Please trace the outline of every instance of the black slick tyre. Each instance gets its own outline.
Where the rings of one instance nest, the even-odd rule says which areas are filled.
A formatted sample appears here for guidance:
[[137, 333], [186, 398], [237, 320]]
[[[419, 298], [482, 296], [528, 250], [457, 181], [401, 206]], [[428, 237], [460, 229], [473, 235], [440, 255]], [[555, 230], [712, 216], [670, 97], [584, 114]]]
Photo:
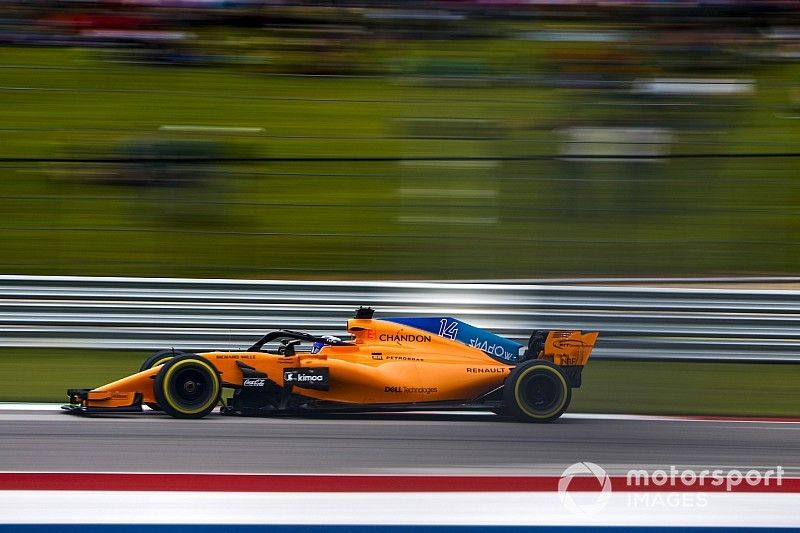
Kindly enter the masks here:
[[185, 354], [172, 358], [164, 363], [156, 376], [154, 384], [154, 393], [157, 403], [164, 412], [175, 418], [201, 418], [209, 414], [219, 402], [221, 393], [221, 385], [219, 375], [213, 365], [202, 357], [192, 354]]
[[507, 378], [503, 391], [504, 397], [504, 412], [519, 420], [530, 422], [549, 422], [558, 418], [565, 412], [571, 402], [571, 389], [566, 377], [559, 367], [548, 361], [540, 360], [530, 360], [516, 367]]
[[[185, 354], [181, 351], [172, 349], [165, 349], [157, 352], [151, 355], [144, 360], [139, 369], [139, 373], [164, 363], [173, 357]], [[151, 409], [157, 411], [162, 411], [161, 407], [158, 404], [149, 402], [145, 404]]]

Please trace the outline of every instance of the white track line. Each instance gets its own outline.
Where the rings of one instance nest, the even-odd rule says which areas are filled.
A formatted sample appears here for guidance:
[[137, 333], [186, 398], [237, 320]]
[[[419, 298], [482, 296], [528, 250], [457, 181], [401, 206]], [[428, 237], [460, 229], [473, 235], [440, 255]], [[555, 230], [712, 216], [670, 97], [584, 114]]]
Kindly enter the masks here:
[[[561, 502], [556, 492], [436, 493], [329, 493], [322, 495], [299, 493], [103, 492], [99, 491], [0, 491], [0, 516], [6, 524], [38, 523], [43, 524], [294, 524], [343, 525], [366, 524], [407, 525], [539, 525], [718, 526], [798, 526], [797, 496], [793, 494], [761, 494], [711, 493], [677, 501], [667, 500], [664, 494], [614, 492], [602, 509], [592, 514], [571, 513]], [[596, 493], [577, 494], [582, 499], [596, 499]]]
[[64, 404], [44, 403], [18, 403], [2, 402], [0, 405], [0, 411], [49, 411], [60, 410], [60, 406]]

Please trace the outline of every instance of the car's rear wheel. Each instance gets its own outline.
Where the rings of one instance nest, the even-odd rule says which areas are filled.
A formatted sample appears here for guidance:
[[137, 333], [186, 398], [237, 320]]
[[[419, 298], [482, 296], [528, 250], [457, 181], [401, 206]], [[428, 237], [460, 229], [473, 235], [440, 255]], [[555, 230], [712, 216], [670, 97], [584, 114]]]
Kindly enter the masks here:
[[212, 411], [219, 401], [221, 393], [221, 385], [219, 376], [213, 365], [202, 357], [192, 354], [185, 354], [174, 358], [163, 364], [155, 379], [154, 390], [156, 401], [163, 411], [176, 418], [201, 418], [207, 415]]
[[[144, 360], [139, 369], [139, 373], [159, 365], [163, 364], [170, 359], [176, 356], [183, 355], [184, 352], [172, 349], [165, 349], [157, 352], [151, 355]], [[157, 411], [162, 411], [161, 407], [156, 403], [149, 402], [145, 404], [151, 409]]]
[[507, 413], [520, 420], [534, 422], [549, 422], [561, 416], [566, 410], [571, 400], [571, 389], [566, 377], [559, 367], [550, 362], [542, 360], [532, 360], [516, 367], [508, 377], [504, 389], [504, 406]]

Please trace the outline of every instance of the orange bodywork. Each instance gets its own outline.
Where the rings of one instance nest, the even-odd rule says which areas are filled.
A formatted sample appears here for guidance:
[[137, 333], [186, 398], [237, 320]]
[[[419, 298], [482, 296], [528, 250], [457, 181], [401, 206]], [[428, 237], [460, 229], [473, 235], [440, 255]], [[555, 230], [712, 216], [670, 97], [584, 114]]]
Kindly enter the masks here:
[[[392, 322], [364, 318], [349, 320], [347, 330], [355, 338], [350, 345], [326, 345], [316, 353], [299, 353], [288, 356], [260, 351], [226, 352], [218, 351], [198, 353], [216, 368], [223, 387], [240, 388], [244, 379], [240, 363], [264, 374], [279, 386], [284, 386], [284, 368], [327, 368], [330, 376], [328, 390], [301, 389], [297, 391], [305, 397], [345, 404], [363, 405], [407, 404], [425, 402], [471, 401], [502, 386], [515, 365], [493, 358], [479, 349], [423, 330]], [[117, 408], [156, 402], [152, 383], [162, 366], [156, 366], [89, 391], [81, 403], [83, 407]], [[562, 366], [583, 366], [587, 363], [598, 334], [575, 331], [553, 331], [548, 334], [542, 351], [537, 357]]]

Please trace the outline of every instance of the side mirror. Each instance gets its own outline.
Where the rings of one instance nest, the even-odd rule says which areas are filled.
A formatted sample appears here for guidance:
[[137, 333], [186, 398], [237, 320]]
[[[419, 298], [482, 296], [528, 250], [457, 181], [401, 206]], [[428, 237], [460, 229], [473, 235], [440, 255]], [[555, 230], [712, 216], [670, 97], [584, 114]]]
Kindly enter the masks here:
[[295, 347], [302, 342], [298, 339], [289, 340], [285, 340], [281, 341], [281, 344], [278, 349], [278, 354], [283, 355], [287, 357], [294, 356], [296, 353]]

